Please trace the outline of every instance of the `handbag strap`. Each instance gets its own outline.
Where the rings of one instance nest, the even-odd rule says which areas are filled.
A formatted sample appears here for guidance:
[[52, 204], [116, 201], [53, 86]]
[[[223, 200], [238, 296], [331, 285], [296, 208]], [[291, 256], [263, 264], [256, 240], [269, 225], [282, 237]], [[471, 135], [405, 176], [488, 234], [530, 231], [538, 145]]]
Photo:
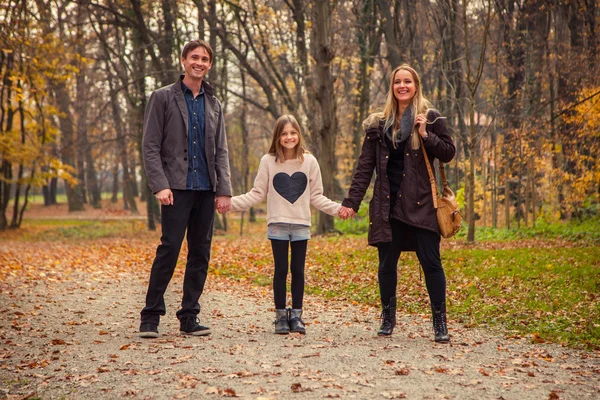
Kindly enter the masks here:
[[[419, 134], [419, 138], [422, 150], [430, 179], [430, 183], [431, 185], [434, 208], [436, 209], [438, 208], [437, 199], [438, 198], [437, 193], [437, 186], [431, 165], [427, 155], [422, 137]], [[444, 168], [442, 163], [440, 163], [440, 169], [442, 174], [443, 184], [447, 185]]]

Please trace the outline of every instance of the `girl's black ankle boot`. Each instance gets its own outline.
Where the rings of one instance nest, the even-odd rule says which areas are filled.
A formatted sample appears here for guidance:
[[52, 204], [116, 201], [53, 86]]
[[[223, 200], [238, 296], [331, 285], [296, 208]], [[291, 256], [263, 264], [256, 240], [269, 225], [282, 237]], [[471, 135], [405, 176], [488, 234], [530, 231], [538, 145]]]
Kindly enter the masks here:
[[288, 320], [288, 309], [276, 309], [275, 331], [275, 334], [290, 334], [290, 326]]
[[302, 314], [302, 309], [290, 309], [289, 320], [290, 332], [295, 332], [303, 334], [306, 334], [305, 325], [301, 318]]

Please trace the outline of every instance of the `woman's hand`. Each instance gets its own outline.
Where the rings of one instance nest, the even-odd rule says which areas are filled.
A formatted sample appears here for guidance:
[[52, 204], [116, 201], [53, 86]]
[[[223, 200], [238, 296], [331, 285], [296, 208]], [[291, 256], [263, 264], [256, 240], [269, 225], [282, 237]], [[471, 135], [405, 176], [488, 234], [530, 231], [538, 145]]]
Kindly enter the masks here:
[[427, 118], [426, 114], [422, 113], [424, 114], [418, 114], [415, 119], [415, 126], [418, 130], [419, 135], [424, 139], [426, 139], [428, 135], [426, 129]]
[[343, 220], [354, 217], [355, 213], [355, 211], [351, 208], [350, 208], [342, 206], [341, 207], [338, 213], [338, 216]]

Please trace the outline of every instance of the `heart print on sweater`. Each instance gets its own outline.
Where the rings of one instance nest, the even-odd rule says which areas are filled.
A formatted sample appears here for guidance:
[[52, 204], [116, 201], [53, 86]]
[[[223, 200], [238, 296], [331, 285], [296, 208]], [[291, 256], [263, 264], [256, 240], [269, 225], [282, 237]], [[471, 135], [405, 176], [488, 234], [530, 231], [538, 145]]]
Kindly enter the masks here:
[[303, 194], [307, 186], [307, 176], [301, 172], [294, 172], [291, 176], [282, 172], [278, 172], [273, 179], [273, 185], [276, 191], [284, 198], [292, 204]]

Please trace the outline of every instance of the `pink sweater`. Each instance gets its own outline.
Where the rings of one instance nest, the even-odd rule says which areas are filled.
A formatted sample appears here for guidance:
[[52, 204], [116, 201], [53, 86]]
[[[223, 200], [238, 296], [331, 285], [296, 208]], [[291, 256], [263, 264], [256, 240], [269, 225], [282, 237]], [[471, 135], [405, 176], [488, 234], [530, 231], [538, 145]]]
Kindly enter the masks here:
[[315, 157], [311, 154], [305, 153], [303, 163], [299, 159], [287, 160], [282, 163], [275, 160], [275, 156], [267, 154], [262, 157], [254, 183], [254, 187], [246, 194], [236, 196], [231, 199], [232, 209], [236, 211], [244, 211], [267, 198], [267, 224], [274, 223], [290, 223], [311, 226], [311, 214], [310, 205], [330, 215], [336, 216], [341, 206], [323, 195], [323, 188], [320, 167]]

